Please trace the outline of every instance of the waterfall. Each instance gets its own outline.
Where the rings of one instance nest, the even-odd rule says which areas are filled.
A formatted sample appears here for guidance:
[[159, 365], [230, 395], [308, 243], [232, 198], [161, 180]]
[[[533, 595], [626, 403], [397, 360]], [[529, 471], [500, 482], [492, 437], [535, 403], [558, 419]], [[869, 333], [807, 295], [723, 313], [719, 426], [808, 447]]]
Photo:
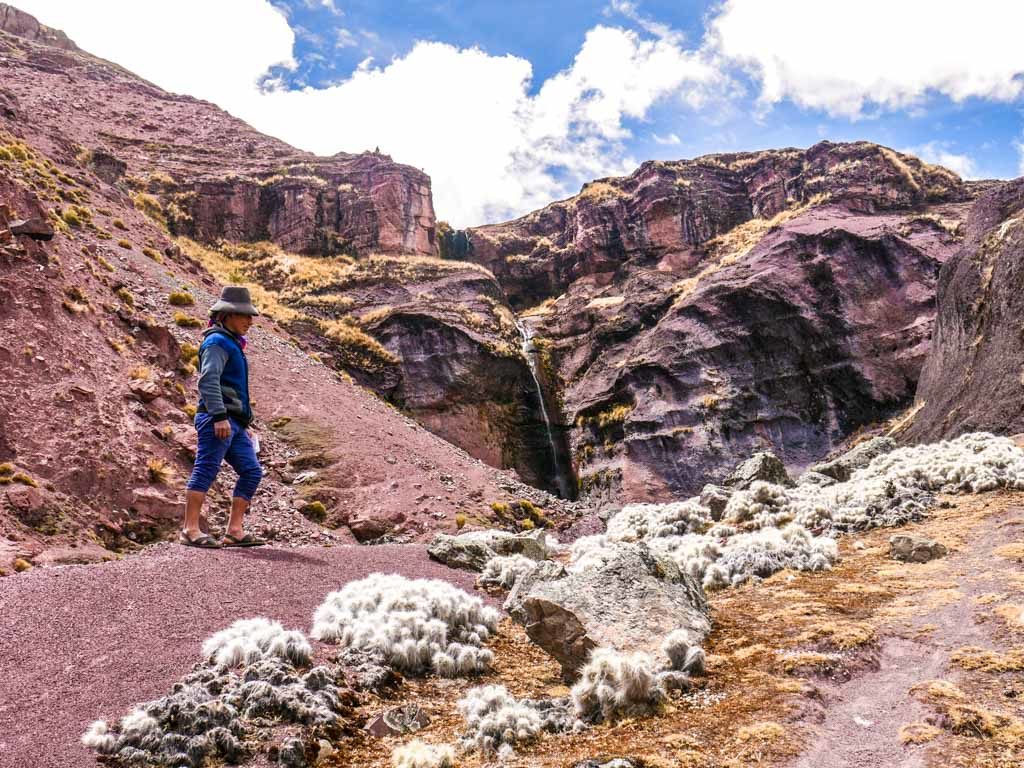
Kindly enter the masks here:
[[538, 374], [537, 350], [533, 340], [533, 333], [526, 324], [516, 317], [515, 322], [522, 340], [521, 349], [527, 361], [539, 402], [551, 455], [551, 459], [554, 470], [556, 484], [561, 497], [567, 499], [572, 498], [572, 485], [562, 468], [549, 416], [543, 391]]

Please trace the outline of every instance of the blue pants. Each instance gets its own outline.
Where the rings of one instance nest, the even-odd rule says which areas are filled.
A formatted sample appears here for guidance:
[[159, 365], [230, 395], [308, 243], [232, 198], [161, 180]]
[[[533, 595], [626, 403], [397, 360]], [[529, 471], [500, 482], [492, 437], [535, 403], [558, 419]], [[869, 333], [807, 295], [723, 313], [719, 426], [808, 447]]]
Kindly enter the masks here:
[[206, 493], [216, 478], [222, 463], [226, 459], [239, 476], [232, 495], [250, 501], [262, 476], [262, 469], [256, 457], [253, 445], [245, 429], [229, 417], [231, 432], [230, 438], [218, 439], [214, 431], [214, 423], [208, 413], [196, 413], [195, 424], [198, 435], [197, 455], [192, 473], [186, 488]]

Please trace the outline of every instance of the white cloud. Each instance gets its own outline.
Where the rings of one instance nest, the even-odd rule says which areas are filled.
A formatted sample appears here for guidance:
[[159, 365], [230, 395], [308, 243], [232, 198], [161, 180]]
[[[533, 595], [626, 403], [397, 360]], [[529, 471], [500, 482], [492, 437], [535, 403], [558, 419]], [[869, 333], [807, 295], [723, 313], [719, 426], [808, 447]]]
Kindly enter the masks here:
[[[85, 49], [119, 63], [163, 87], [209, 99], [266, 132], [316, 153], [360, 152], [377, 146], [400, 162], [424, 169], [432, 178], [437, 214], [461, 227], [521, 214], [577, 191], [582, 183], [597, 176], [630, 172], [638, 162], [623, 147], [631, 135], [627, 122], [644, 119], [653, 105], [671, 96], [697, 107], [723, 91], [723, 78], [714, 64], [699, 52], [685, 51], [667, 27], [651, 38], [618, 27], [598, 26], [589, 31], [572, 64], [532, 90], [531, 62], [512, 55], [499, 56], [436, 42], [419, 42], [406, 54], [380, 66], [368, 58], [346, 79], [326, 87], [286, 90], [280, 77], [264, 78], [262, 90], [255, 85], [272, 65], [292, 66], [294, 35], [283, 15], [266, 0], [182, 0], [174, 5], [131, 4], [110, 0], [71, 5], [57, 0], [25, 0], [26, 10], [73, 36]], [[359, 29], [361, 37], [373, 41], [372, 31]], [[189, 56], [180, 55], [186, 40]], [[109, 23], [116, 9], [118, 24]]]
[[900, 152], [914, 155], [926, 162], [943, 166], [953, 171], [966, 180], [979, 178], [978, 169], [974, 159], [967, 155], [950, 152], [949, 145], [945, 142], [934, 140], [923, 144], [901, 149]]
[[336, 40], [335, 47], [338, 48], [354, 47], [358, 45], [358, 42], [353, 34], [348, 30], [344, 28], [338, 28], [336, 32]]
[[652, 137], [655, 142], [660, 145], [677, 145], [681, 144], [681, 139], [676, 133], [670, 133], [666, 136], [662, 136], [657, 134], [652, 134]]
[[1020, 46], [1019, 31], [1024, 25], [1024, 4], [999, 0], [973, 0], [969, 3], [944, 0], [862, 0], [855, 4], [838, 4], [812, 0], [728, 0], [709, 28], [709, 42], [724, 55], [741, 62], [761, 81], [761, 103], [768, 106], [787, 98], [804, 107], [819, 108], [833, 115], [860, 118], [872, 103], [887, 108], [901, 108], [918, 104], [932, 91], [959, 101], [972, 97], [1008, 101], [1018, 97], [1024, 88], [1024, 47]]
[[177, 0], [173, 3], [159, 4], [110, 0], [70, 3], [65, 0], [15, 0], [19, 8], [35, 16], [43, 23], [64, 31], [83, 49], [112, 61], [170, 91], [188, 94], [226, 106], [241, 91], [256, 92], [256, 82], [273, 66], [295, 67], [293, 56], [295, 34], [280, 10], [268, 2], [252, 0]]

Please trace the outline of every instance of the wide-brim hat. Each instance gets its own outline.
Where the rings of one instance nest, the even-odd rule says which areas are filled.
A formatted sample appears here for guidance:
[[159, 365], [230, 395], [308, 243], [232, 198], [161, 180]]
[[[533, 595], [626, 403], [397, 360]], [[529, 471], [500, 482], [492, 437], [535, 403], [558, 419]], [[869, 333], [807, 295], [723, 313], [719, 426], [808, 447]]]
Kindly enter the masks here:
[[241, 286], [225, 286], [218, 301], [210, 309], [210, 313], [225, 312], [257, 316], [261, 314], [252, 303], [248, 288]]

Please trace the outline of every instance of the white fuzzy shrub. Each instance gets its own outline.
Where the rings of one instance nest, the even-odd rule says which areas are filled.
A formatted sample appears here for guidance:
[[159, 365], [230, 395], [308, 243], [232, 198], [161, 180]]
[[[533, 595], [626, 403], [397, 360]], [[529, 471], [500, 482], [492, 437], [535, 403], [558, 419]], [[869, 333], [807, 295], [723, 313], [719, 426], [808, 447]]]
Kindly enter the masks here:
[[582, 669], [579, 680], [572, 688], [570, 694], [578, 716], [589, 722], [614, 719], [619, 716], [634, 716], [644, 714], [659, 706], [666, 696], [665, 690], [659, 679], [658, 670], [652, 656], [641, 652], [626, 654], [611, 648], [598, 648], [592, 652], [590, 660]]
[[203, 655], [217, 664], [226, 667], [234, 667], [243, 663], [252, 664], [267, 657], [279, 657], [301, 666], [309, 663], [312, 655], [312, 648], [302, 633], [294, 630], [285, 630], [279, 622], [260, 617], [235, 621], [230, 627], [215, 634], [203, 643]]
[[537, 565], [537, 561], [525, 556], [517, 554], [509, 556], [499, 556], [492, 558], [486, 563], [482, 572], [477, 581], [478, 586], [496, 586], [511, 590], [517, 580], [529, 572]]
[[443, 581], [427, 579], [411, 580], [398, 575], [377, 573], [346, 585], [342, 590], [329, 594], [314, 613], [312, 634], [314, 638], [367, 652], [379, 652], [390, 665], [402, 671], [414, 674], [432, 672], [448, 678], [484, 672], [493, 664], [493, 652], [481, 645], [496, 632], [500, 614], [496, 609], [484, 605], [481, 600]]
[[639, 504], [626, 506], [610, 520], [606, 534], [582, 538], [571, 546], [568, 570], [575, 572], [602, 565], [615, 555], [614, 541], [645, 541], [653, 552], [672, 558], [680, 568], [709, 588], [721, 588], [789, 568], [812, 571], [830, 569], [839, 557], [833, 537], [843, 531], [904, 524], [927, 515], [937, 493], [980, 492], [1002, 487], [1024, 489], [1024, 453], [1011, 439], [973, 432], [948, 441], [893, 450], [876, 456], [853, 473], [848, 481], [829, 484], [810, 482], [789, 488], [757, 480], [747, 489], [730, 493], [719, 523], [714, 523], [700, 496], [670, 504]]
[[407, 744], [396, 747], [392, 752], [391, 761], [394, 768], [455, 768], [455, 751], [451, 745], [434, 745], [428, 744], [416, 738]]
[[[310, 654], [296, 654], [295, 649], [309, 646], [300, 633], [289, 634], [264, 618], [240, 622], [207, 640], [207, 660], [174, 686], [172, 694], [134, 707], [114, 727], [103, 721], [93, 722], [82, 736], [82, 743], [103, 755], [111, 756], [120, 765], [197, 767], [215, 763], [237, 764], [251, 755], [247, 743], [257, 735], [254, 720], [261, 726], [270, 721], [299, 724], [335, 733], [340, 720], [340, 705], [335, 679], [337, 671], [321, 666], [301, 672], [295, 663], [308, 663]], [[240, 668], [217, 661], [218, 652], [233, 646], [242, 636], [259, 648], [261, 653], [242, 653]], [[292, 744], [291, 752], [301, 755], [305, 746]]]
[[81, 743], [88, 748], [92, 749], [103, 755], [112, 754], [116, 748], [116, 736], [110, 732], [108, 725], [105, 721], [97, 720], [90, 724], [88, 728], [81, 738]]
[[683, 501], [660, 504], [639, 503], [627, 505], [609, 521], [605, 535], [612, 541], [634, 542], [650, 538], [704, 532], [713, 524], [710, 509], [702, 505], [698, 497]]
[[502, 685], [487, 685], [474, 688], [456, 703], [467, 725], [467, 732], [463, 739], [464, 746], [468, 749], [474, 749], [484, 752], [494, 752], [504, 745], [512, 746], [535, 739], [542, 730], [543, 724], [541, 716], [535, 708], [518, 701]]
[[676, 629], [664, 638], [661, 648], [669, 660], [672, 669], [679, 672], [696, 675], [704, 674], [706, 666], [706, 657], [703, 649], [693, 643], [689, 632], [682, 629]]

